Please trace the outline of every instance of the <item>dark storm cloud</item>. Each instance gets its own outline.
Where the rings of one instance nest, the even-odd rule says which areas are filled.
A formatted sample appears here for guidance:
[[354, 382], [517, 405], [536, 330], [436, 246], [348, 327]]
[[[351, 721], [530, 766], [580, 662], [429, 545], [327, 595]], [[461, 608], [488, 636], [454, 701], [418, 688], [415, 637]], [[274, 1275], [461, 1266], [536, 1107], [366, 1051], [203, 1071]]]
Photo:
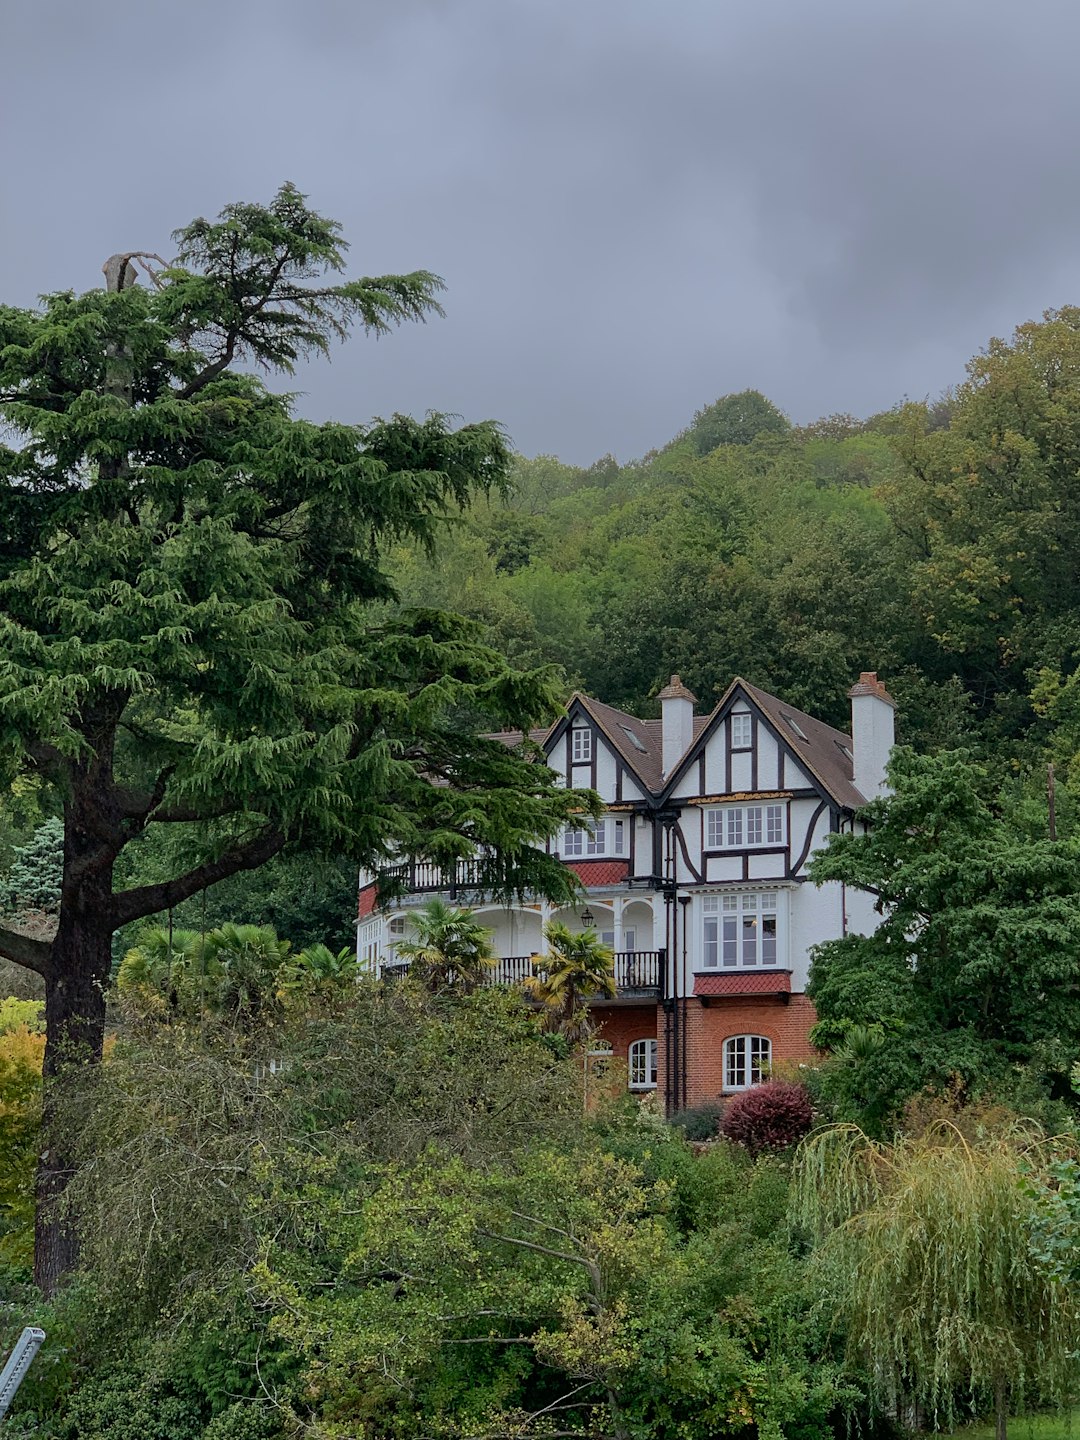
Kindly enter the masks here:
[[97, 285], [101, 260], [120, 247], [167, 249], [170, 229], [233, 198], [265, 198], [287, 177], [344, 223], [359, 271], [429, 267], [448, 278], [447, 318], [377, 343], [358, 341], [300, 377], [308, 413], [349, 418], [432, 407], [504, 420], [520, 448], [586, 461], [609, 448], [625, 458], [667, 440], [700, 405], [729, 389], [758, 386], [799, 420], [839, 408], [865, 413], [959, 380], [965, 359], [993, 334], [1079, 295], [1080, 190], [1075, 184], [1080, 95], [1071, 77], [1080, 16], [1065, 0], [815, 0], [341, 0], [198, 0], [133, 7], [106, 0], [8, 0], [0, 9], [4, 299], [28, 304], [41, 289]]

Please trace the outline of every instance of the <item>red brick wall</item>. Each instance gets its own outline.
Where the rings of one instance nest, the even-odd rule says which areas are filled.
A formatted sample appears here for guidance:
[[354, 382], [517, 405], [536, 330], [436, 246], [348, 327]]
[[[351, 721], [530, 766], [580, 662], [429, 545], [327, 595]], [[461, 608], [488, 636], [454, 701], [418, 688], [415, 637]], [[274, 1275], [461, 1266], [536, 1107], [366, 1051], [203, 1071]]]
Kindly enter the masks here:
[[615, 1057], [625, 1062], [629, 1045], [633, 1040], [656, 1037], [658, 1022], [658, 1007], [654, 1005], [607, 1007], [594, 1013], [598, 1024], [597, 1037], [611, 1044]]
[[720, 1096], [723, 1088], [723, 1043], [730, 1035], [759, 1034], [771, 1039], [773, 1063], [794, 1062], [811, 1059], [815, 1053], [807, 1036], [816, 1018], [812, 1003], [803, 995], [796, 995], [786, 1003], [782, 1000], [761, 999], [714, 1002], [706, 1007], [692, 1000], [687, 1004], [687, 1096], [690, 1105]]
[[[759, 1034], [771, 1039], [773, 1063], [796, 1062], [812, 1059], [815, 1053], [807, 1038], [816, 1018], [813, 1005], [805, 995], [793, 995], [789, 999], [761, 997], [712, 1001], [708, 1006], [693, 998], [686, 1002], [686, 1009], [687, 1105], [692, 1106], [720, 1096], [723, 1088], [723, 1042], [728, 1037], [741, 1034]], [[658, 1066], [661, 1085], [665, 1074], [663, 1015], [658, 1020]]]
[[364, 887], [359, 891], [358, 912], [358, 918], [363, 918], [371, 914], [375, 907], [375, 894], [376, 888], [374, 883]]

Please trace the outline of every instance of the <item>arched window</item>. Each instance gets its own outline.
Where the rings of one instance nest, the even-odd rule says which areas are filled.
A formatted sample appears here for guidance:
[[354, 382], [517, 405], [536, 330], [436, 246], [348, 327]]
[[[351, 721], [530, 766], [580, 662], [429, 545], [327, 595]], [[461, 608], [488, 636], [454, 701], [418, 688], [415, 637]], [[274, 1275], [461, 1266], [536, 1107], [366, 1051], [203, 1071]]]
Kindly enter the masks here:
[[657, 1041], [654, 1037], [634, 1041], [629, 1045], [628, 1056], [629, 1090], [640, 1091], [655, 1089], [657, 1084]]
[[771, 1061], [771, 1042], [769, 1038], [757, 1035], [740, 1035], [727, 1038], [724, 1042], [723, 1052], [724, 1066], [724, 1091], [745, 1089], [760, 1083], [766, 1078]]

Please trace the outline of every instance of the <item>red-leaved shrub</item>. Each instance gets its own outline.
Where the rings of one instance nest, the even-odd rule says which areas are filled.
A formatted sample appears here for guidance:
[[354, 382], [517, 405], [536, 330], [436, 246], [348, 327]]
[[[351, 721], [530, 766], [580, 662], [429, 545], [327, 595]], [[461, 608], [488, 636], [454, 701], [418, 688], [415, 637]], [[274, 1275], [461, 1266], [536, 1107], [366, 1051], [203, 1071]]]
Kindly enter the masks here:
[[726, 1138], [741, 1144], [754, 1155], [769, 1150], [781, 1150], [797, 1143], [812, 1128], [813, 1110], [809, 1095], [803, 1085], [782, 1081], [767, 1081], [736, 1096], [727, 1104], [721, 1124], [722, 1133]]

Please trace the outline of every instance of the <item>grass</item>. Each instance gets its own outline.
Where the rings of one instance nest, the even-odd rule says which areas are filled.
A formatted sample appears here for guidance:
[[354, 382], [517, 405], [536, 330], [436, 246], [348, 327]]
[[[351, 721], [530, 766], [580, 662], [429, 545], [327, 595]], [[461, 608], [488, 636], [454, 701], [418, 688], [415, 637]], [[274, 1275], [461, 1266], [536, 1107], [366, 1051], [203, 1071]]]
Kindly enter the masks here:
[[[1009, 1420], [1009, 1440], [1080, 1440], [1080, 1408], [1069, 1411], [1052, 1412], [1014, 1417]], [[994, 1440], [995, 1427], [992, 1419], [966, 1427], [954, 1432], [959, 1440]]]

